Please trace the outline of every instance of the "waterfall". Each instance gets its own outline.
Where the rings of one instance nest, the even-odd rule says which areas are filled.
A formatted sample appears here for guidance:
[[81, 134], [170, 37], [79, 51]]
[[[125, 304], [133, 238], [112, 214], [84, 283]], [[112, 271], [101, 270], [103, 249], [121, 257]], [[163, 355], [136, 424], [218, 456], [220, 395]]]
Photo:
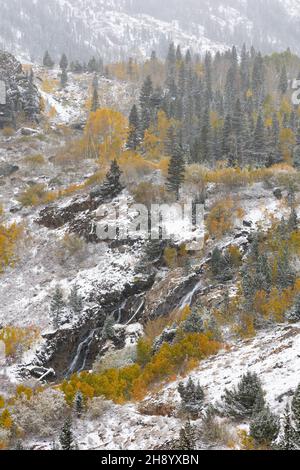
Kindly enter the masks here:
[[122, 312], [124, 309], [127, 303], [127, 299], [126, 299], [119, 308], [118, 311], [118, 317], [116, 321], [116, 324], [120, 324], [122, 313]]
[[178, 309], [182, 310], [186, 307], [191, 305], [193, 301], [194, 295], [201, 289], [202, 285], [202, 280], [200, 280], [194, 287], [191, 291], [187, 293], [185, 297], [184, 297], [179, 305]]
[[[96, 330], [92, 330], [88, 336], [79, 344], [76, 354], [71, 364], [67, 375], [71, 375], [75, 372], [81, 372], [85, 367], [90, 347], [91, 344]], [[80, 368], [80, 366], [81, 362], [82, 364]]]
[[140, 312], [143, 307], [145, 302], [143, 298], [141, 302], [141, 303], [138, 308], [135, 312], [134, 314], [126, 324], [126, 326], [130, 324], [136, 317]]

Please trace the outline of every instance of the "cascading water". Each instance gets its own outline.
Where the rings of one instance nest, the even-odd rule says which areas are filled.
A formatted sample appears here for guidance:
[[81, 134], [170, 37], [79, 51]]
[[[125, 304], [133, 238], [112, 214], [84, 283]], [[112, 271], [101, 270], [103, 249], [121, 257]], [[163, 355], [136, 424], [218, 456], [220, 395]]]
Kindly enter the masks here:
[[146, 300], [142, 299], [140, 304], [137, 310], [136, 310], [134, 314], [126, 324], [126, 326], [130, 324], [137, 316], [139, 314], [145, 303], [145, 301]]
[[68, 376], [73, 374], [75, 372], [80, 372], [84, 369], [86, 364], [90, 346], [94, 337], [96, 330], [92, 330], [88, 336], [88, 337], [83, 340], [79, 345], [75, 356], [72, 362], [68, 371]]
[[123, 310], [125, 309], [127, 302], [127, 298], [121, 305], [118, 309], [117, 312], [118, 310], [118, 317], [116, 321], [116, 324], [120, 324], [121, 319]]
[[194, 295], [200, 290], [203, 285], [202, 280], [200, 280], [194, 287], [191, 291], [187, 293], [185, 297], [184, 297], [179, 305], [179, 309], [182, 310], [186, 307], [191, 305], [193, 301]]

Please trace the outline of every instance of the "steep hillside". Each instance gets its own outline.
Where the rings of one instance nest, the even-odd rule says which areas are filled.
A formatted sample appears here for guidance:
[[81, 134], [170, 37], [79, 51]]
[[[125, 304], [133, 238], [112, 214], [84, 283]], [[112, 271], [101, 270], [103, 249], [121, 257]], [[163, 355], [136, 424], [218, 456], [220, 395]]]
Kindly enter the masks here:
[[52, 0], [46, 3], [41, 0], [1, 0], [0, 41], [5, 48], [15, 53], [40, 60], [45, 50], [49, 49], [53, 55], [59, 56], [63, 50], [73, 59], [85, 59], [93, 54], [101, 55], [106, 61], [132, 56], [140, 59], [149, 56], [154, 48], [160, 56], [164, 56], [171, 39], [185, 48], [189, 47], [200, 54], [208, 50], [215, 51], [235, 44], [241, 46], [243, 42], [261, 49], [264, 53], [289, 48], [299, 53], [299, 32], [300, 10], [298, 0], [232, 0], [225, 5], [221, 0], [189, 0], [184, 2], [177, 0], [158, 1], [124, 0], [99, 1], [95, 0]]

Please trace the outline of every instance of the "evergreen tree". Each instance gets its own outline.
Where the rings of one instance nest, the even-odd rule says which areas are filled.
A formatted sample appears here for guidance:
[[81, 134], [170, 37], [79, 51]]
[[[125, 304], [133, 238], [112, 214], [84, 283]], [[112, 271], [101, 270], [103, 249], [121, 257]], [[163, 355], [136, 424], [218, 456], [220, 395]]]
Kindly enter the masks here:
[[72, 430], [72, 424], [71, 419], [72, 418], [68, 417], [65, 422], [61, 430], [60, 437], [59, 435], [59, 440], [61, 447], [62, 451], [67, 451], [74, 450], [74, 438]]
[[202, 411], [204, 403], [204, 392], [202, 388], [199, 383], [196, 385], [190, 377], [186, 385], [182, 382], [179, 383], [178, 388], [178, 392], [181, 398], [182, 406], [183, 411], [189, 413], [194, 417], [198, 416], [201, 411]]
[[290, 409], [290, 407], [287, 403], [285, 410], [283, 420], [283, 433], [279, 446], [280, 449], [286, 451], [292, 450], [296, 450], [295, 439], [295, 431], [292, 424], [291, 414]]
[[180, 194], [180, 189], [184, 181], [185, 177], [185, 165], [182, 148], [181, 146], [176, 146], [173, 154], [171, 157], [168, 170], [167, 184], [167, 188], [176, 195], [176, 199], [179, 200]]
[[272, 413], [271, 413], [270, 409], [266, 407], [266, 408], [256, 415], [250, 424], [250, 436], [254, 439], [257, 444], [266, 446], [270, 446], [272, 443], [278, 436], [280, 429], [280, 422], [278, 417]]
[[217, 246], [213, 251], [212, 253], [211, 260], [211, 271], [214, 277], [218, 280], [225, 282], [231, 279], [232, 277], [232, 270], [227, 258]]
[[291, 322], [299, 322], [300, 320], [300, 294], [298, 294], [295, 298], [294, 303], [291, 309], [288, 310], [286, 314], [286, 319]]
[[144, 82], [141, 90], [140, 97], [141, 119], [141, 131], [143, 136], [144, 133], [150, 126], [152, 118], [152, 107], [151, 98], [153, 94], [153, 86], [152, 81], [149, 75]]
[[15, 446], [15, 450], [18, 451], [22, 451], [26, 450], [23, 445], [23, 444], [21, 440], [18, 440]]
[[127, 147], [129, 150], [133, 150], [135, 151], [138, 147], [140, 143], [140, 124], [139, 119], [138, 110], [136, 105], [134, 105], [131, 110], [129, 118], [129, 129], [127, 141]]
[[106, 176], [105, 180], [101, 186], [90, 192], [90, 196], [93, 198], [98, 197], [105, 199], [107, 198], [112, 199], [119, 195], [123, 191], [124, 187], [121, 182], [122, 173], [117, 162], [117, 160], [113, 160], [109, 171]]
[[282, 66], [279, 82], [279, 90], [282, 95], [286, 93], [288, 89], [288, 80], [286, 67], [284, 64], [283, 67]]
[[300, 446], [300, 383], [294, 394], [291, 406], [292, 416], [293, 421], [295, 429], [296, 436], [297, 442]]
[[61, 318], [65, 308], [65, 304], [63, 298], [63, 293], [59, 286], [57, 286], [54, 294], [51, 301], [50, 306], [50, 313], [54, 327], [57, 328], [59, 327], [61, 320]]
[[260, 380], [257, 374], [249, 372], [243, 376], [237, 387], [230, 390], [226, 389], [223, 397], [225, 414], [239, 419], [244, 418], [251, 418], [265, 409], [265, 403], [264, 394]]
[[267, 158], [266, 151], [265, 130], [263, 117], [261, 113], [259, 113], [253, 138], [253, 145], [254, 153], [253, 157], [254, 163], [255, 163], [260, 166], [264, 166]]
[[84, 405], [84, 401], [82, 393], [79, 390], [76, 395], [74, 401], [74, 409], [76, 413], [79, 418], [82, 416]]
[[207, 52], [205, 56], [204, 67], [205, 65], [205, 76], [204, 76], [206, 92], [206, 96], [208, 100], [208, 104], [210, 103], [213, 98], [212, 79], [212, 57], [210, 52]]
[[75, 285], [74, 285], [71, 290], [69, 298], [69, 304], [70, 308], [74, 315], [78, 316], [82, 313], [83, 307], [83, 301], [78, 291], [78, 287]]
[[51, 57], [48, 51], [46, 51], [46, 52], [43, 59], [43, 63], [44, 67], [46, 67], [50, 69], [54, 67], [54, 62]]
[[37, 117], [40, 111], [39, 99], [38, 98], [37, 91], [36, 87], [34, 83], [34, 76], [32, 68], [31, 70], [28, 77], [27, 88], [25, 89], [24, 98], [24, 109], [26, 116], [29, 120], [36, 121], [37, 121]]
[[176, 52], [174, 43], [171, 43], [169, 47], [168, 53], [166, 61], [166, 65], [167, 83], [166, 81], [167, 88], [171, 89], [175, 81], [176, 67]]
[[60, 64], [59, 64], [62, 71], [66, 71], [68, 67], [68, 61], [67, 57], [65, 53], [63, 53], [60, 61]]
[[189, 420], [185, 425], [180, 431], [180, 434], [178, 444], [178, 449], [176, 450], [187, 451], [191, 451], [196, 450], [196, 434], [194, 429]]
[[257, 107], [259, 107], [263, 102], [265, 95], [265, 71], [264, 62], [261, 54], [260, 52], [257, 54], [255, 54], [253, 69], [252, 80], [252, 86], [254, 94], [254, 99]]
[[95, 57], [92, 57], [89, 61], [87, 67], [87, 69], [89, 73], [97, 73], [101, 70], [99, 70], [99, 66]]
[[287, 247], [283, 252], [279, 259], [278, 265], [277, 276], [277, 281], [278, 285], [281, 289], [285, 289], [293, 285], [295, 281], [295, 273], [290, 263], [290, 255]]
[[185, 321], [183, 327], [184, 332], [188, 334], [193, 333], [203, 333], [204, 331], [204, 324], [201, 315], [196, 311], [194, 309]]
[[99, 88], [98, 78], [96, 74], [95, 73], [93, 80], [92, 88], [93, 90], [92, 99], [91, 112], [95, 112], [99, 109], [100, 105], [99, 103], [98, 86]]
[[60, 77], [61, 87], [64, 88], [65, 88], [68, 82], [68, 75], [66, 69], [62, 69], [62, 71]]
[[245, 43], [242, 48], [241, 57], [241, 65], [240, 69], [241, 81], [241, 89], [244, 95], [246, 94], [250, 87], [250, 78], [249, 55], [246, 48], [246, 47]]

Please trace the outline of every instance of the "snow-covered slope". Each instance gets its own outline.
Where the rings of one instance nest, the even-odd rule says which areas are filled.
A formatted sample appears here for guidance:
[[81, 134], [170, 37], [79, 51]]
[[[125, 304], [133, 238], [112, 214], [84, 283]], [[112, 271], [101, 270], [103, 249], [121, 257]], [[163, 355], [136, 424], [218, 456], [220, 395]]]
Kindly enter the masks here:
[[163, 2], [156, 0], [51, 0], [47, 2], [40, 0], [1, 0], [0, 32], [0, 44], [16, 53], [22, 54], [39, 59], [47, 48], [58, 56], [63, 50], [72, 58], [85, 58], [93, 53], [101, 55], [107, 60], [119, 59], [131, 55], [138, 57], [149, 55], [154, 48], [161, 56], [165, 55], [169, 42], [174, 41], [201, 53], [209, 49], [213, 51], [236, 44], [240, 45], [244, 42], [252, 44], [266, 52], [285, 49], [290, 46], [295, 52], [300, 52], [299, 39], [300, 5], [298, 0], [169, 0]]

